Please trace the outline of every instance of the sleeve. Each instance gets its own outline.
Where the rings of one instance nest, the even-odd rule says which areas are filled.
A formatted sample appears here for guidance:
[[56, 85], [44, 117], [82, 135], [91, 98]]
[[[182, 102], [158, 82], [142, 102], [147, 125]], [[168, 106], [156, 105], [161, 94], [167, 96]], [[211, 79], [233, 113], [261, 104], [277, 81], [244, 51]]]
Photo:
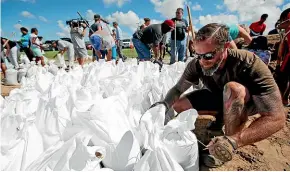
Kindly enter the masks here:
[[58, 47], [61, 51], [62, 50], [65, 48], [65, 44], [64, 46], [63, 42], [59, 41], [58, 43]]
[[[199, 81], [199, 75], [197, 70], [197, 66], [196, 66], [198, 62], [198, 60], [196, 59], [194, 59], [190, 62], [189, 62], [184, 71], [179, 82], [183, 82], [185, 81], [190, 83], [193, 84], [198, 85]], [[180, 84], [182, 83], [178, 83]]]
[[252, 65], [248, 67], [241, 70], [242, 76], [244, 84], [249, 91], [252, 96], [257, 95], [261, 96], [270, 94], [277, 90], [278, 90], [278, 88], [273, 76], [265, 63], [258, 57], [257, 57], [253, 60], [255, 60]]
[[156, 47], [157, 46], [161, 43], [159, 42], [162, 42], [162, 38], [164, 38], [159, 34], [155, 33], [154, 35], [153, 33], [153, 43]]

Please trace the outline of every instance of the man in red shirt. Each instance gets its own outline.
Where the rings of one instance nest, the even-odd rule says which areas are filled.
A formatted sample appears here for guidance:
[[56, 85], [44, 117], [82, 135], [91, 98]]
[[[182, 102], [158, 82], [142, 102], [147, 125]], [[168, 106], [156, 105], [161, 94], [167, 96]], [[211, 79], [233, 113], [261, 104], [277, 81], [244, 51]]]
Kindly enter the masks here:
[[250, 36], [258, 36], [263, 35], [263, 31], [264, 32], [266, 28], [266, 24], [264, 23], [268, 17], [268, 14], [263, 14], [260, 19], [260, 21], [255, 22], [251, 24], [249, 28], [250, 28], [251, 32], [250, 31]]

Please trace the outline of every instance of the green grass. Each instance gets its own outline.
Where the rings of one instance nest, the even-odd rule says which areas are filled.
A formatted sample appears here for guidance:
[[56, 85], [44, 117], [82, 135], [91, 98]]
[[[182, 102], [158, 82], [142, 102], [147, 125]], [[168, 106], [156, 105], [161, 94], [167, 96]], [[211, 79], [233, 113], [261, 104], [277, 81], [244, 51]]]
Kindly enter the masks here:
[[[124, 55], [128, 57], [129, 58], [136, 58], [137, 56], [137, 51], [136, 53], [135, 49], [123, 49], [122, 51]], [[45, 51], [45, 52], [44, 56], [48, 58], [48, 59], [52, 59], [58, 52], [59, 51]], [[90, 55], [92, 55], [92, 50], [88, 50], [88, 55], [92, 56]]]

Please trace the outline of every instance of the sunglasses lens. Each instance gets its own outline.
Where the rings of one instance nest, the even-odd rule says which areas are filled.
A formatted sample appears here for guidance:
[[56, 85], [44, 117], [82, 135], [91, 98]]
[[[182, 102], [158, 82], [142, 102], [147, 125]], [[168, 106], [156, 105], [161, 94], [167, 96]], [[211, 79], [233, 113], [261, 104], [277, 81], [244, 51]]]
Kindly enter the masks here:
[[207, 53], [209, 54], [204, 54], [203, 59], [205, 60], [209, 60], [213, 59], [214, 55], [211, 53]]

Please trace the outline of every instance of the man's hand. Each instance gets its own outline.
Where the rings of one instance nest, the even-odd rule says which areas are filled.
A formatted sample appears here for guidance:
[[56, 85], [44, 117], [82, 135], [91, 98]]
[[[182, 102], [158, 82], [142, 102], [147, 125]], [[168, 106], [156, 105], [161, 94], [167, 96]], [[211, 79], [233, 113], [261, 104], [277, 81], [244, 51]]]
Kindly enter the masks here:
[[215, 157], [223, 162], [228, 162], [228, 161], [232, 160], [233, 155], [233, 151], [237, 148], [235, 141], [229, 137], [225, 136], [220, 136], [212, 139], [212, 141], [208, 144], [207, 148], [209, 149], [209, 153]]
[[10, 51], [6, 50], [6, 57], [8, 57], [10, 53], [8, 52]]

